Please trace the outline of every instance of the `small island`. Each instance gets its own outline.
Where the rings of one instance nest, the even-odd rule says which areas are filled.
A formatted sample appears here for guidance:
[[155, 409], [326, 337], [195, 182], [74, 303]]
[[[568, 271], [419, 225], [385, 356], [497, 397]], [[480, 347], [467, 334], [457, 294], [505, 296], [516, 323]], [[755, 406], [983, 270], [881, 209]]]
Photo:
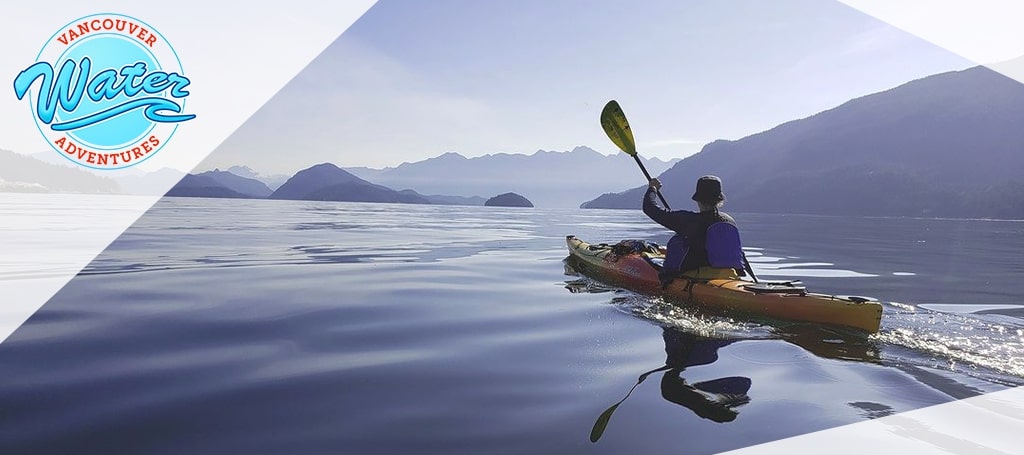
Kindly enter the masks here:
[[529, 200], [522, 196], [515, 193], [510, 192], [495, 196], [484, 202], [484, 206], [505, 207], [535, 207]]

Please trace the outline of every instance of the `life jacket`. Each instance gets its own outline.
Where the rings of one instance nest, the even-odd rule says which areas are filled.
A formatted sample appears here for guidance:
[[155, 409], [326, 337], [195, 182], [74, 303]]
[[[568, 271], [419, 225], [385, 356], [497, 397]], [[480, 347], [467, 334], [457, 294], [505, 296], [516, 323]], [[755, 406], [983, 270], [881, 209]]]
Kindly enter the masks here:
[[742, 246], [737, 226], [727, 222], [717, 222], [708, 227], [706, 232], [705, 247], [709, 266], [716, 268], [730, 268], [742, 270], [744, 265]]
[[661, 274], [662, 284], [666, 285], [675, 276], [681, 272], [708, 266], [715, 268], [732, 268], [742, 275], [744, 268], [742, 246], [737, 227], [727, 219], [716, 212], [703, 212], [704, 220], [688, 235], [675, 234], [669, 241], [666, 247], [666, 255]]

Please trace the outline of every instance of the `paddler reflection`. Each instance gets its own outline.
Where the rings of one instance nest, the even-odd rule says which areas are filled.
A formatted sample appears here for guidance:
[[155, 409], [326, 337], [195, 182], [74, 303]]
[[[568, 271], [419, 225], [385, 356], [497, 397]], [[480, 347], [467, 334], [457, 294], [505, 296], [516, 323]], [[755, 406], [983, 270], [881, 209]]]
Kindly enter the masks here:
[[738, 412], [736, 408], [748, 403], [750, 399], [747, 393], [751, 386], [751, 381], [748, 377], [734, 376], [689, 384], [682, 376], [683, 371], [688, 367], [711, 364], [718, 360], [717, 350], [738, 340], [707, 338], [670, 329], [663, 329], [666, 353], [666, 371], [661, 380], [661, 394], [668, 401], [687, 407], [700, 417], [721, 423], [730, 422], [736, 419]]
[[603, 412], [598, 418], [592, 430], [590, 440], [595, 443], [602, 435], [616, 408], [624, 402], [634, 390], [652, 374], [662, 372], [661, 387], [662, 397], [668, 401], [688, 408], [699, 417], [722, 423], [730, 422], [736, 419], [738, 414], [737, 408], [750, 402], [750, 398], [747, 394], [751, 386], [751, 381], [748, 377], [732, 376], [690, 384], [683, 377], [682, 373], [689, 367], [711, 364], [718, 360], [718, 349], [738, 341], [734, 339], [722, 339], [705, 337], [668, 328], [663, 328], [663, 338], [665, 343], [666, 361], [664, 366], [641, 374], [637, 381], [624, 398]]

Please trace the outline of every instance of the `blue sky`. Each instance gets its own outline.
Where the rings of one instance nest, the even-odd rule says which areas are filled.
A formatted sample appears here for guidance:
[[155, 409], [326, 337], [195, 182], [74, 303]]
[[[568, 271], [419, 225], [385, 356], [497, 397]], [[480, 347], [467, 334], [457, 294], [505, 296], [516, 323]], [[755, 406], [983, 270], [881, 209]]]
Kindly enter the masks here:
[[674, 158], [687, 156], [714, 139], [737, 139], [835, 106], [849, 99], [882, 90], [935, 73], [970, 67], [973, 63], [839, 3], [816, 0], [753, 1], [647, 1], [625, 6], [621, 2], [571, 0], [499, 2], [440, 0], [425, 2], [381, 0], [211, 155], [198, 169], [244, 164], [266, 174], [292, 172], [325, 161], [344, 166], [392, 166], [455, 151], [470, 157], [496, 152], [531, 153], [539, 149], [565, 151], [582, 144], [607, 154], [617, 152], [598, 126], [598, 115], [606, 100], [617, 98], [631, 121], [641, 155]]

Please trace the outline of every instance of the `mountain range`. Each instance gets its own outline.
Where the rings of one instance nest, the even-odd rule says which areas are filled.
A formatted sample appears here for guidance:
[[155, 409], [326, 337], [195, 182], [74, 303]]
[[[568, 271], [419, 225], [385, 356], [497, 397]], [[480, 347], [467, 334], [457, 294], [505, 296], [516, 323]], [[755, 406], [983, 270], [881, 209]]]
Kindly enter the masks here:
[[[454, 152], [449, 152], [433, 158], [382, 169], [373, 169], [362, 167], [348, 167], [346, 170], [364, 179], [393, 188], [409, 188], [421, 193], [460, 195], [494, 195], [509, 192], [514, 192], [525, 197], [540, 207], [578, 207], [581, 202], [599, 193], [617, 190], [624, 180], [642, 178], [633, 159], [625, 154], [603, 155], [586, 146], [579, 146], [570, 151], [563, 152], [540, 150], [530, 155], [499, 153], [470, 158]], [[657, 173], [667, 169], [679, 160], [663, 161], [657, 158], [644, 159], [644, 164], [650, 172]], [[630, 177], [616, 177], [625, 173]]]
[[[663, 193], [674, 208], [693, 208], [689, 198], [697, 177], [711, 173], [723, 178], [728, 210], [740, 211], [883, 216], [963, 217], [1024, 219], [1024, 128], [1018, 127], [1024, 116], [1024, 86], [983, 66], [921, 78], [885, 91], [853, 99], [837, 107], [736, 140], [718, 140], [705, 145], [699, 153], [678, 161], [647, 160], [644, 165], [663, 182]], [[645, 185], [615, 193], [621, 182], [639, 178], [635, 163], [625, 154], [606, 156], [582, 145], [568, 152], [539, 151], [531, 155], [500, 153], [473, 158], [450, 152], [433, 158], [384, 169], [352, 168], [346, 170], [326, 162], [290, 176], [263, 176], [243, 166], [192, 174], [180, 180], [167, 195], [484, 205], [487, 196], [515, 192], [543, 207], [639, 208]], [[121, 174], [116, 181], [63, 163], [57, 153], [46, 154], [46, 162], [24, 155], [0, 150], [0, 191], [119, 193], [157, 178], [173, 178], [172, 171], [133, 175]]]
[[275, 190], [285, 183], [290, 177], [290, 176], [282, 174], [264, 175], [257, 172], [247, 166], [241, 165], [237, 165], [235, 166], [231, 166], [227, 171], [235, 175], [251, 179], [257, 180], [263, 183], [271, 190]]
[[[282, 183], [275, 182], [245, 166], [233, 166], [227, 171], [214, 170], [188, 176], [168, 192], [168, 196], [233, 197], [308, 200], [464, 205], [485, 205], [487, 198], [479, 195], [531, 192], [550, 207], [578, 205], [581, 200], [597, 191], [614, 188], [608, 177], [624, 172], [637, 173], [634, 161], [627, 156], [606, 156], [582, 145], [569, 152], [539, 151], [531, 155], [499, 153], [470, 159], [452, 151], [433, 158], [385, 169], [355, 168], [342, 169], [331, 163], [323, 163], [300, 171]], [[666, 170], [671, 163], [656, 159], [645, 160], [647, 167], [656, 170]], [[240, 187], [245, 181], [248, 188]], [[522, 196], [528, 201], [535, 199]]]
[[430, 204], [426, 198], [418, 194], [406, 192], [399, 192], [381, 185], [377, 185], [357, 177], [333, 164], [323, 163], [298, 172], [270, 195], [269, 199], [369, 202]]
[[[74, 167], [41, 161], [30, 156], [0, 149], [0, 191], [17, 192], [61, 192], [84, 193], [117, 193], [121, 192], [119, 185], [113, 180], [109, 178], [98, 176], [80, 167]], [[52, 153], [54, 158], [61, 159], [56, 153]]]
[[264, 183], [254, 179], [239, 176], [229, 172], [216, 169], [198, 174], [187, 174], [167, 192], [165, 196], [180, 197], [206, 197], [229, 198], [266, 198], [273, 193]]
[[217, 169], [196, 174], [188, 174], [167, 192], [166, 196], [179, 197], [245, 198], [328, 201], [463, 205], [484, 205], [485, 199], [481, 197], [423, 195], [411, 190], [398, 191], [366, 181], [330, 163], [323, 163], [300, 171], [280, 185], [276, 190], [272, 190], [262, 181], [237, 175], [232, 172]]
[[[54, 167], [39, 168], [37, 164], [32, 164], [36, 170], [24, 177], [32, 181], [39, 181], [49, 179], [66, 171], [61, 169], [71, 169], [88, 173], [99, 178], [95, 184], [77, 188], [72, 192], [87, 193], [117, 193], [135, 195], [163, 195], [167, 189], [183, 178], [185, 172], [175, 169], [165, 167], [154, 171], [144, 171], [136, 167], [132, 167], [116, 171], [97, 171], [89, 170], [73, 163], [52, 150], [48, 150], [27, 155], [23, 155], [50, 165]], [[116, 183], [116, 189], [111, 191], [108, 187], [111, 180]], [[69, 191], [67, 190], [45, 190], [50, 192]]]
[[[664, 195], [675, 208], [694, 208], [690, 200], [697, 177], [710, 173], [723, 178], [728, 210], [745, 211], [892, 216], [1024, 218], [1024, 127], [1024, 85], [984, 67], [977, 67], [922, 78], [882, 92], [854, 99], [830, 110], [734, 141], [720, 140], [708, 144], [697, 154], [687, 157], [660, 175]], [[615, 193], [605, 194], [580, 205], [584, 208], [639, 208], [646, 185]]]

